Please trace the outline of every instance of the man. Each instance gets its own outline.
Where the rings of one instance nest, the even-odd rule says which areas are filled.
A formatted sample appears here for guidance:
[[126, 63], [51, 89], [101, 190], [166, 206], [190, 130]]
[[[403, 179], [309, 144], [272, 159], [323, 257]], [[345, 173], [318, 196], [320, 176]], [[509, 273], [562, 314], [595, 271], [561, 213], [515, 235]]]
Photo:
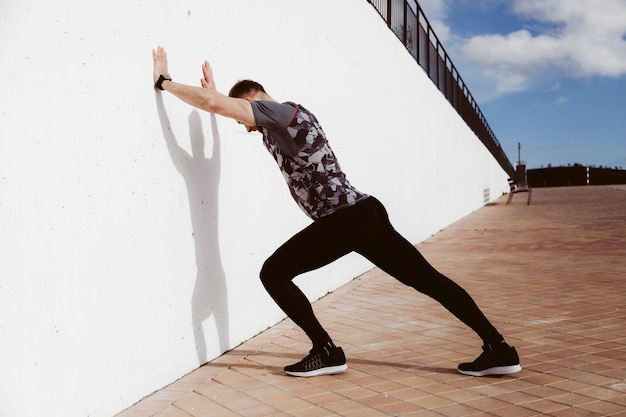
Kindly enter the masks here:
[[163, 47], [158, 47], [153, 53], [155, 87], [171, 93], [185, 102], [206, 111], [231, 118], [244, 125], [248, 132], [258, 131], [262, 133], [264, 144], [276, 161], [297, 204], [314, 222], [283, 244], [263, 265], [260, 275], [263, 284], [270, 295], [280, 307], [311, 339], [312, 349], [302, 361], [284, 368], [288, 375], [304, 377], [338, 373], [347, 370], [346, 360], [342, 349], [337, 347], [314, 315], [310, 302], [292, 281], [297, 275], [322, 267], [353, 251], [362, 255], [393, 277], [440, 302], [448, 310], [478, 334], [483, 341], [483, 352], [474, 362], [459, 364], [458, 371], [464, 374], [476, 376], [510, 374], [521, 370], [518, 356], [514, 348], [505, 343], [504, 339], [483, 314], [466, 291], [433, 268], [413, 245], [396, 232], [390, 223], [384, 206], [376, 199], [354, 188], [345, 177], [319, 123], [314, 115], [302, 106], [291, 102], [280, 103], [270, 97], [259, 83], [249, 80], [240, 81], [233, 86], [227, 97], [216, 90], [211, 68], [206, 60], [202, 66], [203, 75], [200, 88], [174, 82], [169, 75], [167, 58]]

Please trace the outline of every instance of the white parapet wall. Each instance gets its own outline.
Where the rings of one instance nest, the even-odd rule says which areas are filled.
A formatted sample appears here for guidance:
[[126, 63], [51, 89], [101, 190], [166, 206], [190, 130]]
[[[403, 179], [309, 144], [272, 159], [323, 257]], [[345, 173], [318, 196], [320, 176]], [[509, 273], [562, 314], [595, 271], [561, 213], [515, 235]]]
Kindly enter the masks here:
[[[482, 206], [508, 190], [507, 176], [386, 26], [374, 8], [364, 0], [189, 0], [184, 2], [4, 0], [0, 8], [0, 417], [111, 416], [284, 318], [267, 295], [257, 277], [262, 263], [277, 246], [310, 222], [293, 202], [274, 162], [256, 134], [248, 134], [234, 121], [194, 110], [170, 95], [153, 90], [151, 49], [162, 44], [169, 54], [171, 75], [178, 81], [198, 85], [204, 59], [211, 61], [218, 86], [225, 93], [238, 79], [251, 78], [261, 82], [276, 100], [298, 102], [317, 114], [352, 184], [384, 201], [398, 230], [416, 243]], [[311, 299], [319, 298], [373, 266], [354, 254], [296, 280]]]

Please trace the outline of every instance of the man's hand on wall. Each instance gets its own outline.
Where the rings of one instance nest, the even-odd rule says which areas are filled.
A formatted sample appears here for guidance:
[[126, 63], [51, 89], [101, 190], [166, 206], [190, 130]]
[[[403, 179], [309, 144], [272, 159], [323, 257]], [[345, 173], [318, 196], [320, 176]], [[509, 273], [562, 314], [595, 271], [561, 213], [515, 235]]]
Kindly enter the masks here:
[[161, 74], [165, 75], [169, 75], [168, 67], [167, 56], [163, 47], [158, 46], [156, 50], [152, 50], [153, 59], [154, 65], [153, 76], [153, 80], [155, 84], [158, 80]]
[[203, 88], [208, 88], [214, 90], [216, 90], [215, 82], [214, 81], [212, 69], [208, 61], [205, 61], [202, 66], [203, 76], [202, 80], [201, 78], [201, 83]]

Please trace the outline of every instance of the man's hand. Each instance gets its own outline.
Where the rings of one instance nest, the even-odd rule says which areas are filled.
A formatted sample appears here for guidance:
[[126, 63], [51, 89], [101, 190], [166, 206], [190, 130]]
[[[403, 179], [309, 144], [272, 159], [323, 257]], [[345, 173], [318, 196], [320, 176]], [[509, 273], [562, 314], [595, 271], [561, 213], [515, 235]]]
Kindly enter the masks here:
[[159, 46], [156, 50], [152, 50], [153, 59], [154, 65], [153, 76], [153, 80], [155, 84], [158, 80], [161, 74], [165, 75], [169, 75], [168, 67], [167, 56], [163, 47]]
[[[203, 110], [233, 119], [248, 126], [255, 126], [255, 120], [250, 101], [237, 98], [232, 98], [222, 94], [217, 91], [213, 77], [213, 72], [208, 62], [206, 60], [202, 65], [203, 78], [200, 80], [201, 86], [192, 86], [177, 82], [166, 81], [166, 90], [170, 93], [186, 103]], [[169, 75], [167, 57], [164, 48], [159, 46], [154, 50], [152, 50], [154, 65], [153, 78], [155, 85], [161, 75]]]
[[216, 90], [215, 82], [214, 81], [212, 69], [209, 64], [208, 61], [205, 61], [202, 66], [203, 76], [201, 80], [201, 84], [203, 88], [207, 88], [209, 89]]

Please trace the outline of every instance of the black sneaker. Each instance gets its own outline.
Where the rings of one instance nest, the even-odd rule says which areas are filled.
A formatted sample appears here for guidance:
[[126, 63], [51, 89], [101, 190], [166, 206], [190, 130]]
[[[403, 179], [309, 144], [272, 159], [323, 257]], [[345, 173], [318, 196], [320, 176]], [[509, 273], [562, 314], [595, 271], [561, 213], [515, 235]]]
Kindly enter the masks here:
[[521, 368], [518, 355], [514, 348], [503, 342], [502, 345], [494, 349], [489, 345], [483, 346], [483, 353], [477, 359], [470, 363], [463, 363], [458, 366], [458, 371], [462, 374], [474, 376], [503, 375], [515, 373], [521, 371]]
[[304, 359], [297, 363], [284, 368], [285, 373], [292, 376], [303, 377], [310, 377], [322, 375], [329, 375], [343, 372], [348, 369], [344, 353], [339, 346], [334, 348], [326, 348], [316, 351], [311, 350], [309, 354]]

